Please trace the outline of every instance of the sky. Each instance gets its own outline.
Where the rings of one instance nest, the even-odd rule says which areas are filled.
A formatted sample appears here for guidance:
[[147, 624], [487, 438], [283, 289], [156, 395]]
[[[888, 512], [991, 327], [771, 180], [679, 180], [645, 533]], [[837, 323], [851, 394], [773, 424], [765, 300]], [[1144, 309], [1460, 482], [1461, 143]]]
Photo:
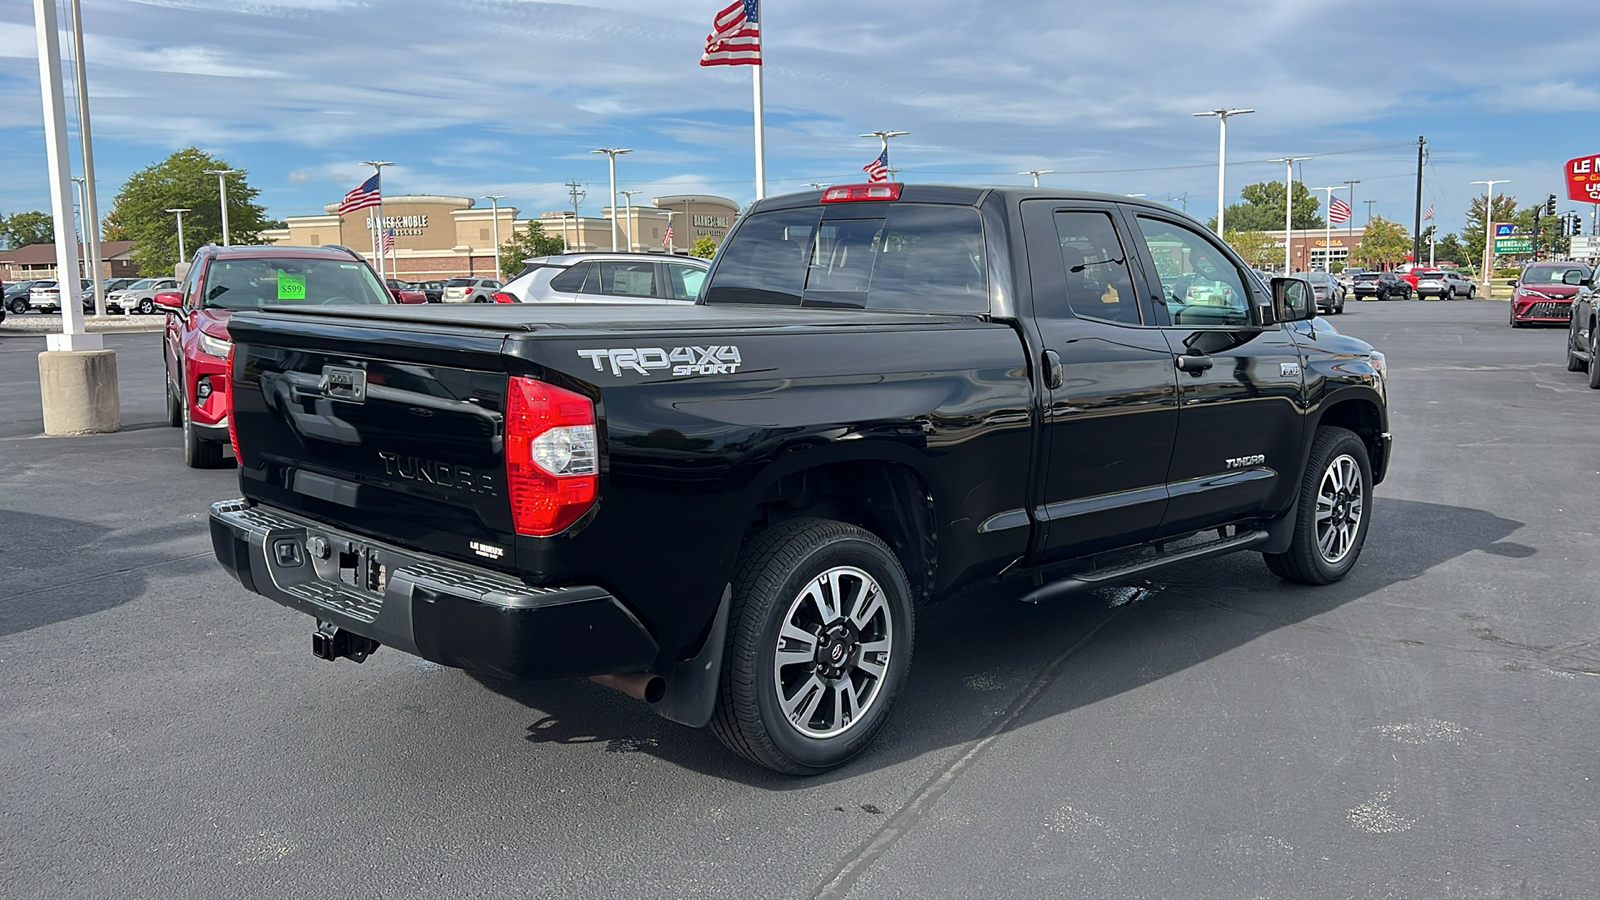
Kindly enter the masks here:
[[[921, 0], [867, 5], [843, 0], [767, 0], [762, 4], [768, 195], [804, 190], [807, 182], [859, 182], [879, 143], [858, 134], [882, 128], [909, 131], [890, 146], [899, 180], [924, 183], [1026, 184], [1028, 169], [1054, 169], [1041, 184], [1165, 200], [1203, 220], [1216, 215], [1217, 122], [1192, 113], [1218, 107], [1255, 109], [1228, 122], [1228, 203], [1247, 183], [1284, 178], [1283, 156], [1308, 156], [1295, 175], [1312, 188], [1357, 179], [1355, 210], [1412, 224], [1418, 136], [1430, 141], [1423, 207], [1434, 205], [1441, 232], [1458, 231], [1480, 179], [1502, 179], [1523, 205], [1557, 192], [1561, 211], [1592, 208], [1564, 199], [1563, 161], [1600, 151], [1600, 63], [1583, 3], [1539, 0], [1393, 3], [1364, 0], [1140, 0], [1134, 4], [1064, 0]], [[385, 158], [384, 194], [502, 195], [525, 216], [571, 207], [564, 181], [584, 182], [583, 215], [598, 215], [608, 192], [606, 158], [595, 147], [631, 147], [618, 161], [618, 188], [644, 190], [635, 200], [690, 192], [754, 200], [751, 68], [698, 66], [711, 20], [727, 0], [549, 2], [489, 0], [82, 0], [92, 130], [101, 211], [131, 174], [191, 144], [244, 169], [272, 218], [316, 214], [371, 173], [359, 161]], [[0, 15], [0, 212], [47, 208], [48, 195], [32, 0], [7, 0]]]

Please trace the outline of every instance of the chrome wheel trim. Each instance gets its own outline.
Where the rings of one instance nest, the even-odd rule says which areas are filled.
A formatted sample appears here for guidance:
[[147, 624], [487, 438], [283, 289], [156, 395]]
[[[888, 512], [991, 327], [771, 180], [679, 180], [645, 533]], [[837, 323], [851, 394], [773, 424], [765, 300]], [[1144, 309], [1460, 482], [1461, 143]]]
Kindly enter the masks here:
[[1363, 518], [1365, 497], [1360, 466], [1350, 454], [1341, 454], [1329, 463], [1320, 481], [1316, 499], [1315, 531], [1319, 553], [1325, 562], [1335, 565], [1344, 559], [1354, 547]]
[[889, 606], [882, 587], [870, 574], [855, 566], [836, 566], [809, 580], [785, 612], [774, 652], [773, 669], [775, 697], [780, 715], [800, 734], [815, 739], [835, 738], [861, 722], [880, 694], [893, 652], [894, 631]]

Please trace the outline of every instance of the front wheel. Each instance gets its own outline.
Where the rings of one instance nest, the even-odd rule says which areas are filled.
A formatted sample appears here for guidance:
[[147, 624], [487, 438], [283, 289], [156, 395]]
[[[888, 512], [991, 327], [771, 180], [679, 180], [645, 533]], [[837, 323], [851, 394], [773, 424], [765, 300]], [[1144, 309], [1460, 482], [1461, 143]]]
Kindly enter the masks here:
[[1471, 300], [1475, 299], [1476, 291], [1475, 285], [1468, 288], [1467, 300]]
[[865, 749], [886, 722], [910, 667], [915, 617], [908, 583], [899, 560], [879, 538], [858, 526], [827, 519], [803, 518], [784, 521], [760, 533], [743, 551], [737, 570], [713, 730], [726, 747], [755, 763], [786, 774], [814, 775], [845, 763]]
[[1589, 346], [1590, 359], [1588, 366], [1588, 384], [1591, 389], [1600, 389], [1600, 330], [1591, 325], [1590, 331]]
[[1373, 480], [1367, 447], [1357, 435], [1345, 428], [1329, 427], [1318, 429], [1302, 481], [1290, 550], [1281, 554], [1262, 553], [1268, 568], [1282, 579], [1309, 585], [1325, 585], [1342, 579], [1354, 566], [1362, 550], [1369, 525]]
[[212, 469], [221, 467], [224, 461], [222, 443], [202, 438], [195, 429], [187, 402], [182, 404], [182, 421], [184, 448], [184, 459], [186, 466], [191, 468]]

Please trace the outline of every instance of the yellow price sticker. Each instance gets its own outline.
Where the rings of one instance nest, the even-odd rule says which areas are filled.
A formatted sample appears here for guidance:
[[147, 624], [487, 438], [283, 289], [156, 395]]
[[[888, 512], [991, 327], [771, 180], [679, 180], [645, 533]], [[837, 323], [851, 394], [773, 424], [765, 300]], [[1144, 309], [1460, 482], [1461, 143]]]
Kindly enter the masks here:
[[277, 300], [304, 300], [306, 296], [306, 282], [304, 274], [292, 273], [279, 270], [277, 274]]

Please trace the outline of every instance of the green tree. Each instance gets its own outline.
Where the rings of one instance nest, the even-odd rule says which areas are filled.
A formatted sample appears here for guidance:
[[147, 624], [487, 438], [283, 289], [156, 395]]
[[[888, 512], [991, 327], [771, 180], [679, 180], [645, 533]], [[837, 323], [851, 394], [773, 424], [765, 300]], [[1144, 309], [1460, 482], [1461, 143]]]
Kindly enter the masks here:
[[1276, 258], [1281, 258], [1282, 250], [1271, 237], [1260, 231], [1230, 230], [1226, 237], [1227, 243], [1251, 266], [1259, 269], [1264, 267]]
[[0, 215], [0, 238], [9, 248], [14, 249], [37, 243], [50, 243], [54, 241], [53, 219], [49, 213], [35, 210], [15, 213], [8, 217]]
[[708, 236], [701, 236], [693, 244], [689, 255], [696, 257], [707, 259], [713, 258], [716, 252], [717, 248], [716, 244], [712, 238]]
[[[1486, 197], [1480, 195], [1473, 199], [1466, 217], [1466, 223], [1460, 235], [1470, 262], [1475, 265], [1481, 262], [1484, 250], [1484, 212]], [[1518, 217], [1516, 198], [1506, 194], [1499, 194], [1494, 197], [1492, 206], [1493, 218], [1498, 223], [1514, 223]], [[1528, 225], [1531, 232], [1531, 217]]]
[[1367, 226], [1364, 235], [1356, 248], [1356, 257], [1359, 262], [1369, 265], [1385, 265], [1402, 262], [1412, 249], [1411, 237], [1401, 224], [1376, 215]]
[[1461, 265], [1470, 265], [1473, 261], [1466, 247], [1454, 233], [1449, 233], [1437, 240], [1435, 247], [1435, 260], [1440, 261], [1449, 261]]
[[[221, 239], [221, 218], [218, 177], [206, 171], [231, 168], [226, 161], [190, 146], [131, 175], [118, 194], [105, 223], [105, 238], [136, 241], [134, 260], [140, 271], [147, 275], [170, 273], [177, 258], [178, 243], [175, 216], [166, 209], [188, 207], [183, 220], [186, 246], [190, 250]], [[254, 202], [260, 191], [249, 185], [247, 173], [228, 176], [227, 193], [230, 243], [237, 244], [258, 244], [268, 221], [264, 207]]]
[[546, 234], [538, 221], [528, 221], [526, 230], [513, 233], [512, 238], [501, 245], [499, 255], [499, 269], [503, 279], [511, 279], [522, 272], [525, 259], [562, 254], [565, 250], [564, 240], [558, 236]]
[[[1228, 206], [1226, 212], [1227, 225], [1242, 231], [1274, 231], [1283, 229], [1285, 217], [1285, 193], [1283, 182], [1272, 181], [1246, 185], [1240, 192], [1243, 202]], [[1323, 228], [1326, 222], [1318, 213], [1321, 201], [1311, 194], [1304, 184], [1295, 181], [1293, 192], [1294, 203], [1293, 226], [1297, 230]], [[1215, 218], [1209, 224], [1214, 230]]]

